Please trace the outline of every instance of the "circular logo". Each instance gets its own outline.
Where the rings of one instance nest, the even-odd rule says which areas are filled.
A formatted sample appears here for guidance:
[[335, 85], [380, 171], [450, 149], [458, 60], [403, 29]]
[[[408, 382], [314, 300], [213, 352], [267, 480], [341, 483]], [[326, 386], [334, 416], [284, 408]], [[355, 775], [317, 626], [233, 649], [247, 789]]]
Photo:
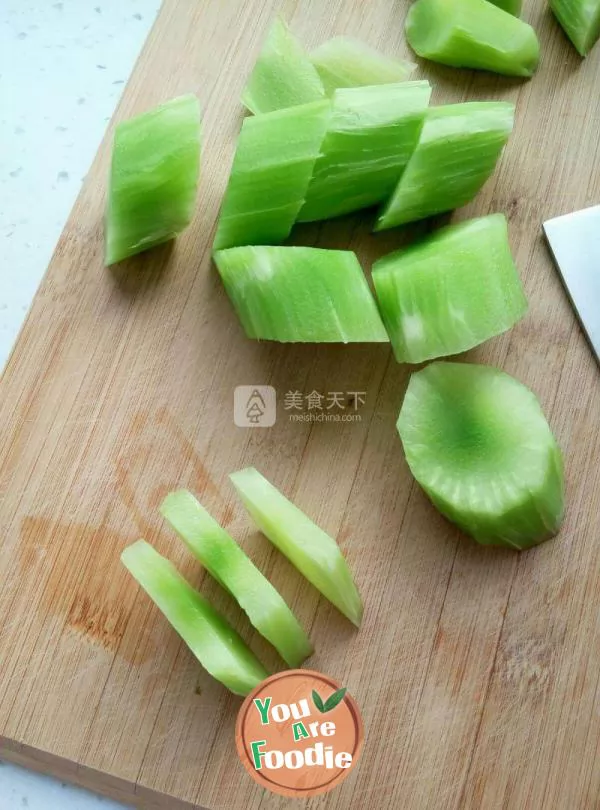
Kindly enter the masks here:
[[307, 797], [329, 791], [345, 779], [359, 757], [364, 737], [362, 721], [356, 702], [338, 682], [315, 671], [298, 669], [278, 673], [265, 680], [247, 696], [238, 715], [236, 727], [236, 745], [243, 765], [257, 783], [274, 793], [297, 798]]

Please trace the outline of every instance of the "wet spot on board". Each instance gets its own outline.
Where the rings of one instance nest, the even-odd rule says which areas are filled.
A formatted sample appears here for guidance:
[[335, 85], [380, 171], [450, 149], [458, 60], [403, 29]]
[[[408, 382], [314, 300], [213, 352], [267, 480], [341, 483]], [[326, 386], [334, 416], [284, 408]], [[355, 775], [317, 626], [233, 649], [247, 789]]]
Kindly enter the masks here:
[[49, 615], [62, 616], [67, 629], [83, 636], [92, 643], [112, 652], [117, 652], [128, 661], [142, 663], [154, 653], [148, 645], [127, 649], [120, 646], [138, 589], [131, 587], [130, 577], [120, 562], [120, 550], [130, 542], [131, 538], [115, 532], [108, 526], [108, 511], [97, 527], [82, 523], [66, 523], [43, 517], [28, 516], [22, 521], [17, 561], [23, 582], [35, 582], [39, 593], [31, 602], [44, 618]]

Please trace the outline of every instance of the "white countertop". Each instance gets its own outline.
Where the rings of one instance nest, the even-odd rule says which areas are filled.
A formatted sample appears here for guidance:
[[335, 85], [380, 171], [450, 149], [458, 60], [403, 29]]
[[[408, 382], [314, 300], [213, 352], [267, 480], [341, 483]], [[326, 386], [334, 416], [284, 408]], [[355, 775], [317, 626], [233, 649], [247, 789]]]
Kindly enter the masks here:
[[[0, 0], [0, 368], [4, 366], [77, 194], [145, 38], [160, 6], [159, 0]], [[0, 810], [92, 810], [115, 810], [122, 806], [0, 761]]]

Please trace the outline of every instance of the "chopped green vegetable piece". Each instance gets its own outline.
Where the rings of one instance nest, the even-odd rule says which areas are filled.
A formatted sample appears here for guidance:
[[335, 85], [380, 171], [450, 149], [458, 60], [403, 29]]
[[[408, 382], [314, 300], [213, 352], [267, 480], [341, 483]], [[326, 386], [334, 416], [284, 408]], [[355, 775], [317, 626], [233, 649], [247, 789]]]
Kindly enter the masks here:
[[506, 219], [502, 213], [472, 220], [442, 229], [419, 242], [382, 258], [373, 266], [373, 280], [383, 319], [389, 333], [396, 358], [400, 362], [415, 363], [468, 350], [512, 327], [527, 311], [527, 302], [510, 251]]
[[529, 77], [535, 72], [539, 59], [539, 44], [534, 30], [528, 24], [485, 0], [417, 0], [408, 12], [405, 31], [409, 44], [419, 56], [450, 66], [480, 69], [507, 75]]
[[521, 13], [522, 7], [522, 0], [488, 0], [492, 3], [508, 13], [514, 16], [519, 17]]
[[322, 101], [246, 118], [242, 127], [227, 188], [222, 206], [214, 246], [215, 250], [246, 244], [269, 244], [282, 242], [290, 233], [305, 197], [331, 113], [331, 102]]
[[199, 102], [194, 95], [186, 95], [172, 100], [150, 111], [119, 124], [115, 130], [105, 224], [105, 262], [110, 265], [176, 237], [190, 223], [194, 211], [200, 164], [200, 144], [201, 130]]
[[561, 26], [581, 56], [586, 56], [600, 37], [600, 0], [550, 0], [550, 6]]
[[405, 81], [417, 66], [409, 61], [391, 59], [378, 51], [359, 41], [348, 37], [339, 36], [325, 42], [310, 54], [310, 59], [317, 70], [327, 94], [332, 95], [337, 88], [391, 84]]
[[162, 503], [160, 511], [200, 562], [219, 583], [233, 596], [245, 612], [253, 625], [278, 651], [289, 666], [293, 668], [299, 667], [313, 651], [311, 643], [294, 615], [280, 594], [255, 566], [229, 534], [215, 521], [190, 492], [181, 490], [169, 494]]
[[253, 467], [231, 474], [231, 479], [240, 497], [260, 530], [321, 593], [358, 627], [362, 618], [363, 606], [347, 563], [335, 540], [318, 527], [297, 507], [288, 500]]
[[405, 82], [389, 85], [338, 89], [334, 95], [331, 121], [321, 148], [321, 155], [316, 161], [304, 204], [298, 216], [298, 221], [312, 221], [334, 217], [374, 205], [384, 200], [390, 195], [418, 142], [431, 92], [429, 82]]
[[324, 99], [325, 91], [318, 73], [299, 41], [295, 38], [283, 20], [278, 17], [272, 24], [260, 54], [242, 96], [242, 102], [252, 113], [263, 113]]
[[283, 342], [387, 342], [388, 338], [375, 302], [357, 257], [353, 252], [301, 247], [246, 246], [215, 252], [214, 259], [229, 296], [248, 337]]
[[506, 102], [475, 102], [433, 108], [428, 111], [420, 140], [395, 190], [378, 219], [375, 230], [382, 230], [451, 210], [467, 203], [475, 196], [492, 173], [510, 134], [514, 123], [514, 105]]
[[188, 646], [205, 669], [234, 693], [245, 696], [268, 676], [267, 672], [239, 636], [220, 614], [184, 579], [173, 565], [145, 541], [141, 540], [124, 550], [121, 557], [123, 563]]
[[540, 543], [554, 535], [561, 525], [564, 509], [564, 490], [562, 455], [534, 394], [518, 381], [501, 371], [487, 366], [442, 362], [437, 362], [412, 376], [398, 421], [398, 428], [412, 473], [438, 509], [448, 518], [483, 545], [502, 545], [521, 550]]

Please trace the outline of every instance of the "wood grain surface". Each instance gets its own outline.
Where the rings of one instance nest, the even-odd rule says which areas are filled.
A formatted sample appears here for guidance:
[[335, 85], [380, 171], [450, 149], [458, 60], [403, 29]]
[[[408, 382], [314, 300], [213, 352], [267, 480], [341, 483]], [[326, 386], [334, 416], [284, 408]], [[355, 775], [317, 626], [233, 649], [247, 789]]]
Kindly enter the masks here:
[[[122, 547], [142, 536], [171, 558], [231, 620], [270, 669], [283, 664], [249, 626], [230, 598], [200, 569], [158, 515], [157, 506], [168, 489], [186, 485], [234, 535], [291, 603], [318, 650], [307, 664], [345, 683], [362, 709], [367, 736], [362, 759], [343, 786], [306, 804], [317, 809], [589, 810], [600, 807], [600, 497], [600, 383], [598, 371], [558, 280], [540, 231], [542, 220], [600, 201], [600, 46], [582, 62], [540, 0], [525, 0], [524, 16], [536, 27], [543, 48], [540, 70], [530, 83], [421, 64], [418, 74], [434, 83], [433, 103], [503, 98], [517, 103], [516, 129], [495, 174], [476, 200], [452, 219], [501, 210], [509, 217], [512, 248], [530, 300], [530, 313], [515, 329], [467, 356], [498, 365], [536, 390], [567, 457], [568, 515], [559, 538], [524, 554], [480, 548], [439, 517], [410, 477], [394, 427], [410, 370], [394, 363], [388, 346], [288, 346], [246, 341], [210, 260], [210, 246], [242, 116], [239, 95], [270, 21], [279, 10], [309, 48], [336, 34], [354, 35], [394, 56], [410, 56], [403, 34], [406, 0], [166, 0], [114, 118], [119, 121], [179, 93], [197, 92], [204, 110], [204, 147], [201, 192], [195, 222], [178, 241], [109, 271], [103, 267], [102, 221], [112, 124], [84, 185], [3, 377], [0, 390], [0, 756], [50, 771], [145, 808], [233, 810], [297, 806], [263, 792], [246, 776], [234, 750], [234, 722], [240, 702], [207, 675], [118, 562]], [[228, 472], [254, 464], [338, 539], [354, 571], [367, 608], [358, 633], [251, 527], [227, 480]], [[424, 226], [370, 236], [371, 217], [358, 215], [294, 231], [295, 242], [356, 250], [365, 267]], [[281, 401], [288, 391], [366, 391], [360, 423], [291, 423]], [[271, 430], [244, 429], [233, 426], [233, 390], [240, 384], [272, 384], [279, 394], [279, 420]]]

